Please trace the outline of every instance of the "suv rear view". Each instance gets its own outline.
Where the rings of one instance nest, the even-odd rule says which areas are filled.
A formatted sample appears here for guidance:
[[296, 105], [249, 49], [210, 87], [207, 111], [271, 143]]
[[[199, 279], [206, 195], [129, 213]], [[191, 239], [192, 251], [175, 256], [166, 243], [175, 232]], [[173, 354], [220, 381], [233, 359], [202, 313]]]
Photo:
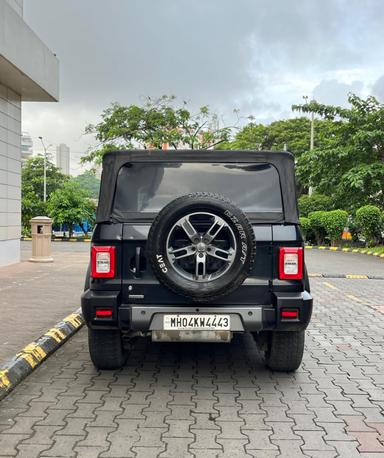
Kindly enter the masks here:
[[82, 309], [88, 327], [90, 356], [95, 366], [101, 369], [113, 369], [123, 365], [127, 356], [126, 345], [133, 337], [150, 335], [153, 341], [178, 342], [182, 341], [229, 342], [235, 332], [251, 332], [263, 353], [267, 366], [273, 370], [292, 371], [298, 368], [303, 357], [305, 330], [311, 317], [312, 303], [304, 260], [303, 242], [298, 221], [293, 158], [289, 153], [238, 151], [125, 151], [104, 155], [102, 180], [96, 225], [92, 241], [90, 266], [82, 299]]

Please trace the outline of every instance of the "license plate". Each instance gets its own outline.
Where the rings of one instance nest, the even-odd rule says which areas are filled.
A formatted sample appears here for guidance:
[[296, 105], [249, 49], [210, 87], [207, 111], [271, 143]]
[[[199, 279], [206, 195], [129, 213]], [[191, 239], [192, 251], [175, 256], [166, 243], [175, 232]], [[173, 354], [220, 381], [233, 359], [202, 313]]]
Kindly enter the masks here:
[[230, 330], [230, 315], [212, 314], [197, 315], [177, 314], [173, 315], [164, 315], [163, 322], [163, 326], [164, 330]]

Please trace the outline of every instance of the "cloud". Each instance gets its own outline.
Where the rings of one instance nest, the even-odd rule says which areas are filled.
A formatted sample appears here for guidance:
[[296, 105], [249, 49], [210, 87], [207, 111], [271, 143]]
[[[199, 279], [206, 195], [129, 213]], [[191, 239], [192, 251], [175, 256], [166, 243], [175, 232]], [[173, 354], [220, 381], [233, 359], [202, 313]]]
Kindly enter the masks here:
[[376, 80], [372, 88], [372, 94], [378, 98], [381, 102], [384, 102], [384, 75], [382, 76]]
[[[136, 103], [145, 95], [175, 94], [182, 99], [190, 100], [195, 107], [207, 104], [230, 118], [233, 108], [239, 108], [244, 115], [253, 114], [257, 119], [272, 120], [289, 111], [291, 104], [300, 102], [303, 94], [312, 95], [313, 90], [329, 103], [339, 103], [354, 84], [339, 75], [363, 74], [356, 79], [367, 85], [364, 74], [374, 75], [374, 80], [384, 73], [384, 47], [378, 45], [382, 40], [382, 18], [384, 14], [384, 3], [380, 0], [325, 0], [319, 1], [297, 0], [195, 0], [115, 0], [107, 2], [102, 0], [24, 0], [25, 19], [59, 57], [61, 69], [61, 97], [58, 105], [25, 105], [24, 121], [29, 130], [46, 129], [55, 142], [65, 142], [77, 147], [73, 139], [81, 138], [79, 145], [87, 146], [81, 134], [88, 121], [94, 121], [103, 108], [115, 100], [125, 104]], [[58, 119], [55, 131], [54, 119]]]
[[317, 100], [320, 103], [326, 104], [330, 104], [342, 106], [348, 106], [348, 94], [352, 93], [360, 95], [364, 85], [363, 85], [362, 81], [354, 81], [350, 84], [341, 82], [332, 78], [331, 80], [323, 80], [314, 88], [313, 93], [313, 98]]

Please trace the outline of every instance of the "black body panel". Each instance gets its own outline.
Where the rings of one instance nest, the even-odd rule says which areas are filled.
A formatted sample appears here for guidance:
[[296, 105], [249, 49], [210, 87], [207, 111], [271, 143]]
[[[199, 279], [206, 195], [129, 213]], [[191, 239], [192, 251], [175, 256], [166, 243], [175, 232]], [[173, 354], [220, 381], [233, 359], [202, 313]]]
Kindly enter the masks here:
[[[279, 280], [279, 251], [281, 247], [303, 247], [303, 241], [298, 222], [293, 157], [288, 153], [277, 153], [242, 151], [152, 151], [109, 152], [104, 156], [102, 181], [96, 225], [92, 240], [92, 246], [114, 246], [116, 258], [114, 278], [89, 278], [81, 301], [84, 317], [88, 326], [92, 328], [148, 331], [153, 316], [170, 310], [180, 314], [189, 309], [202, 313], [207, 310], [238, 315], [244, 331], [255, 332], [269, 330], [293, 331], [305, 329], [309, 322], [312, 311], [312, 298], [309, 293], [309, 283], [306, 271], [303, 280]], [[118, 172], [126, 163], [146, 163], [146, 162], [213, 163], [270, 163], [277, 169], [280, 178], [283, 213], [247, 214], [253, 228], [256, 242], [256, 255], [251, 271], [239, 288], [218, 300], [199, 305], [172, 291], [159, 282], [147, 260], [146, 246], [149, 230], [156, 214], [141, 212], [120, 215], [120, 220], [112, 213]], [[298, 319], [285, 321], [280, 318], [280, 310], [285, 309], [298, 309]], [[96, 309], [105, 307], [112, 310], [112, 318], [95, 318]]]

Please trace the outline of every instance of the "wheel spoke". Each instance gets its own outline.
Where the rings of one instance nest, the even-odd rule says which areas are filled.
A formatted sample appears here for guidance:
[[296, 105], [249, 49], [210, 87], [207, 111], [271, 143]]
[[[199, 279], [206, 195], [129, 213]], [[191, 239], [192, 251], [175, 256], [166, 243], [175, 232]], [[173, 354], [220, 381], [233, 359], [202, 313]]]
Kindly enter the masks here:
[[199, 280], [204, 280], [206, 275], [206, 254], [204, 253], [199, 253], [196, 257], [196, 279]]
[[218, 259], [225, 261], [231, 261], [234, 255], [234, 250], [231, 248], [228, 250], [221, 249], [216, 247], [212, 245], [211, 244], [208, 248], [208, 253], [207, 251], [208, 256], [211, 256]]
[[199, 241], [200, 237], [191, 223], [188, 216], [185, 216], [179, 223], [180, 225], [186, 233], [191, 241], [194, 242]]
[[215, 219], [213, 223], [209, 229], [204, 236], [203, 239], [205, 243], [211, 243], [215, 238], [221, 230], [222, 228], [226, 226], [226, 222], [220, 218], [219, 217], [215, 217]]
[[193, 246], [192, 245], [184, 247], [175, 249], [170, 248], [168, 251], [171, 256], [172, 254], [172, 258], [173, 262], [186, 257], [191, 256], [195, 254], [195, 250]]

